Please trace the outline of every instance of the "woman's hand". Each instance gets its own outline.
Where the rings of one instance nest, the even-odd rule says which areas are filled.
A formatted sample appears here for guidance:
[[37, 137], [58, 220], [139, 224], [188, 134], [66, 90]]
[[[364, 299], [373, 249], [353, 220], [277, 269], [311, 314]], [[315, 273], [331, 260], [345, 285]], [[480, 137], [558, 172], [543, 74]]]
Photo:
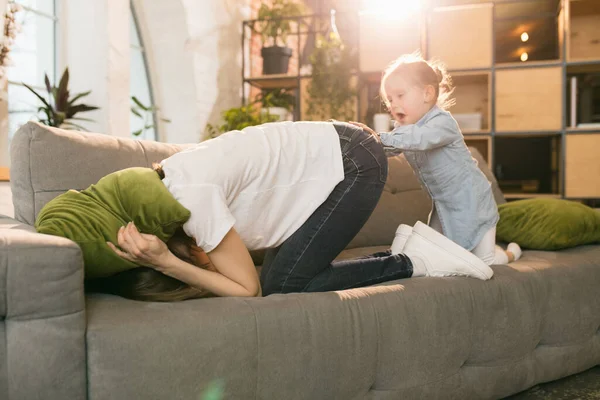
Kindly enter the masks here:
[[349, 121], [349, 123], [358, 127], [362, 129], [368, 133], [374, 136], [377, 141], [380, 142], [380, 138], [378, 134], [372, 129], [365, 124], [364, 124], [360, 122], [353, 121]]
[[125, 259], [136, 264], [150, 267], [161, 271], [168, 263], [169, 259], [172, 255], [166, 244], [156, 236], [147, 234], [140, 233], [132, 221], [125, 226], [119, 229], [117, 237], [120, 249], [108, 241], [108, 245], [116, 254]]

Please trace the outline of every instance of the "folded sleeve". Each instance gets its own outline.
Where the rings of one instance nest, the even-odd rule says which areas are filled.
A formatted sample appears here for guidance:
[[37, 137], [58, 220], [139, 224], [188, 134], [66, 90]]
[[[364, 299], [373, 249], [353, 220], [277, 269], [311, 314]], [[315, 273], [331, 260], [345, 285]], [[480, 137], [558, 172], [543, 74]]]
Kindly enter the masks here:
[[194, 238], [198, 246], [208, 253], [217, 247], [227, 233], [235, 225], [235, 218], [232, 214], [227, 203], [223, 190], [220, 186], [207, 184], [198, 184], [194, 185], [188, 185], [178, 190], [179, 194], [177, 200], [192, 213], [188, 221], [184, 224], [183, 228], [187, 235]]

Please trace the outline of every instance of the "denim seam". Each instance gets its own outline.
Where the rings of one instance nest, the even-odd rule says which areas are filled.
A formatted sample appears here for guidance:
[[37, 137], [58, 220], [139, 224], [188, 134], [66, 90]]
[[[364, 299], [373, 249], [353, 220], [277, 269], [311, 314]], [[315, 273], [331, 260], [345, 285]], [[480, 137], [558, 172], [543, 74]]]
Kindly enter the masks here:
[[384, 184], [386, 183], [386, 179], [382, 179], [382, 174], [383, 168], [378, 157], [366, 146], [364, 144], [366, 140], [362, 142], [361, 141], [360, 146], [368, 152], [372, 156], [374, 160], [377, 164], [379, 168], [379, 181]]
[[[322, 221], [318, 228], [307, 243], [301, 253], [298, 257], [287, 275], [285, 280], [282, 285], [281, 289], [283, 292], [285, 288], [290, 277], [298, 264], [299, 261], [302, 257], [316, 236], [344, 198], [353, 187], [360, 176], [360, 171], [355, 161], [352, 158], [345, 156], [348, 160], [354, 164], [357, 171], [357, 173], [352, 182], [347, 188], [333, 208], [329, 213], [326, 218]], [[303, 289], [309, 284], [308, 282]]]

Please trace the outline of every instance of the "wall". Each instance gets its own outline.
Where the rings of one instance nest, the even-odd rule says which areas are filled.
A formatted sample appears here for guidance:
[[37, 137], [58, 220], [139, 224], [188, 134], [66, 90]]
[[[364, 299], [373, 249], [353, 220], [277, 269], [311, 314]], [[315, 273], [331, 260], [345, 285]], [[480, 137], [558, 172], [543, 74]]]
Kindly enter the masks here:
[[[150, 1], [134, 0], [148, 58], [156, 105], [171, 123], [161, 124], [163, 141], [182, 143], [203, 140], [206, 122], [217, 123], [222, 110], [241, 104], [241, 26], [244, 19], [250, 18], [250, 0], [154, 0]], [[72, 92], [94, 90], [85, 102], [103, 107], [101, 111], [88, 114], [97, 122], [86, 125], [89, 130], [120, 136], [129, 136], [129, 9], [127, 0], [58, 0], [61, 26], [58, 42], [59, 51], [58, 70], [70, 66]], [[7, 115], [0, 112], [0, 160], [4, 160], [7, 154]], [[12, 214], [11, 195], [7, 183], [0, 185], [0, 213]], [[8, 0], [0, 0], [1, 8]]]
[[153, 83], [155, 102], [164, 117], [171, 119], [171, 123], [161, 125], [164, 136], [160, 139], [170, 142], [197, 142], [203, 139], [206, 123], [218, 123], [221, 110], [240, 105], [241, 99], [241, 22], [250, 17], [249, 0], [198, 1], [192, 0], [153, 0], [152, 2], [137, 0], [135, 4], [142, 29], [142, 34], [150, 66], [150, 78]]

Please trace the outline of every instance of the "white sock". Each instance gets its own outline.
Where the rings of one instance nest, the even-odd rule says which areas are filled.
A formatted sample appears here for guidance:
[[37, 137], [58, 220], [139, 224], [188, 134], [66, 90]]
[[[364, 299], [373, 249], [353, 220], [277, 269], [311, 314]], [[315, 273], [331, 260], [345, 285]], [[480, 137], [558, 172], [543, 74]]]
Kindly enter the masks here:
[[495, 245], [494, 260], [490, 263], [485, 260], [486, 264], [491, 265], [501, 265], [508, 264], [509, 262], [508, 256], [504, 249], [497, 245]]
[[519, 260], [522, 254], [522, 251], [520, 247], [517, 243], [513, 242], [510, 242], [507, 247], [507, 251], [510, 251], [514, 256], [514, 261]]
[[425, 263], [422, 259], [411, 254], [410, 258], [413, 268], [413, 272], [412, 277], [425, 276], [427, 276], [427, 271]]

